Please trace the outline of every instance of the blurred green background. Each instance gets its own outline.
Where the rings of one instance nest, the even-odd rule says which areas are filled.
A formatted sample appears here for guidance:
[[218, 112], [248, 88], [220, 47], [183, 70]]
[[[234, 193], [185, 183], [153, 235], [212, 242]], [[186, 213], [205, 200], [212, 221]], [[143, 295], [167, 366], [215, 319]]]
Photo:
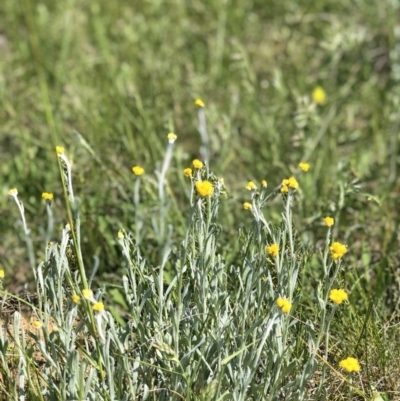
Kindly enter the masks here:
[[[122, 271], [121, 253], [115, 239], [119, 228], [135, 231], [135, 210], [132, 200], [134, 177], [130, 168], [138, 163], [147, 171], [142, 188], [141, 230], [143, 251], [156, 263], [152, 216], [158, 208], [157, 192], [152, 182], [164, 156], [167, 132], [173, 131], [178, 135], [168, 179], [168, 189], [171, 199], [167, 220], [174, 225], [174, 236], [178, 242], [186, 225], [189, 185], [181, 173], [199, 153], [201, 143], [197, 128], [196, 98], [203, 98], [211, 142], [211, 169], [225, 179], [228, 195], [221, 212], [222, 237], [221, 250], [229, 261], [235, 260], [235, 240], [238, 228], [251, 222], [251, 214], [243, 212], [242, 203], [250, 198], [244, 187], [249, 179], [259, 183], [265, 178], [272, 188], [295, 172], [300, 161], [310, 161], [311, 171], [301, 177], [301, 187], [296, 205], [296, 223], [305, 243], [318, 245], [324, 233], [321, 222], [325, 215], [333, 215], [338, 223], [334, 233], [349, 245], [349, 269], [356, 272], [362, 288], [385, 299], [392, 309], [396, 307], [398, 268], [398, 199], [400, 187], [397, 175], [399, 161], [400, 49], [399, 1], [331, 0], [310, 1], [218, 0], [201, 1], [165, 0], [64, 1], [2, 0], [0, 4], [0, 208], [0, 263], [5, 268], [8, 288], [19, 288], [29, 281], [31, 276], [17, 209], [7, 194], [8, 188], [17, 187], [24, 205], [39, 259], [45, 248], [44, 235], [47, 223], [42, 191], [54, 193], [55, 241], [67, 221], [55, 150], [56, 145], [64, 146], [73, 166], [75, 192], [81, 201], [84, 258], [90, 272], [94, 254], [99, 258], [99, 279], [118, 280]], [[325, 104], [316, 106], [311, 99], [311, 93], [318, 84], [328, 93]], [[272, 221], [279, 216], [280, 204], [278, 198], [267, 212]]]

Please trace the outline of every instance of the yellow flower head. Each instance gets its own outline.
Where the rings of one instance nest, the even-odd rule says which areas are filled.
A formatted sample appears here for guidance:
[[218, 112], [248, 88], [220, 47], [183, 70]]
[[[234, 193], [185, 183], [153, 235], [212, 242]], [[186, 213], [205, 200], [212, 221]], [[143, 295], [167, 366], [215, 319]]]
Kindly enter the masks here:
[[177, 138], [177, 135], [173, 133], [169, 133], [167, 136], [169, 143], [171, 143], [171, 144], [175, 142]]
[[249, 190], [256, 190], [257, 188], [257, 187], [253, 181], [249, 181], [247, 185], [246, 184], [246, 189]]
[[274, 244], [276, 243], [273, 244], [269, 246], [265, 246], [267, 247], [265, 249], [268, 254], [274, 256], [272, 257], [276, 257], [277, 256], [279, 252], [279, 248], [278, 244]]
[[266, 180], [262, 180], [262, 186], [265, 188], [267, 188], [267, 184], [268, 185]]
[[53, 200], [53, 194], [51, 193], [43, 192], [42, 194], [42, 198], [49, 201]]
[[3, 269], [0, 269], [0, 279], [3, 279], [5, 277], [5, 273]]
[[338, 242], [334, 242], [330, 247], [329, 249], [330, 249], [332, 259], [336, 260], [341, 258], [347, 251], [347, 246]]
[[344, 301], [348, 299], [348, 295], [345, 290], [341, 289], [332, 289], [330, 292], [329, 299], [333, 302], [338, 305], [342, 303]]
[[56, 151], [57, 155], [63, 154], [65, 152], [65, 148], [60, 146], [56, 146]]
[[212, 195], [214, 190], [212, 183], [206, 180], [204, 181], [200, 181], [196, 182], [195, 186], [197, 191], [200, 196], [204, 197], [208, 197]]
[[201, 160], [195, 159], [192, 163], [194, 168], [197, 169], [202, 169], [203, 167], [203, 162], [199, 161]]
[[78, 295], [74, 294], [71, 298], [73, 303], [78, 304], [80, 300], [80, 297]]
[[250, 210], [252, 209], [252, 205], [248, 202], [244, 202], [246, 203], [243, 203], [243, 208], [246, 210]]
[[324, 218], [324, 223], [325, 221], [326, 226], [330, 227], [334, 225], [334, 219], [331, 217], [328, 216]]
[[326, 100], [327, 96], [325, 90], [320, 86], [318, 86], [313, 90], [312, 95], [312, 99], [314, 103], [319, 104], [324, 104]]
[[188, 178], [192, 177], [192, 170], [191, 168], [187, 168], [183, 170], [184, 176], [186, 177], [190, 177]]
[[134, 175], [139, 176], [143, 175], [145, 171], [141, 166], [134, 166], [132, 169], [132, 170], [134, 174]]
[[33, 326], [37, 329], [41, 328], [43, 324], [39, 321], [37, 320], [33, 322]]
[[308, 171], [310, 166], [309, 163], [306, 163], [302, 162], [298, 164], [300, 165], [299, 166], [302, 171], [306, 172]]
[[287, 313], [291, 310], [292, 306], [292, 305], [289, 300], [288, 300], [284, 298], [279, 297], [276, 301], [277, 306], [281, 309], [282, 313]]
[[16, 188], [12, 188], [8, 191], [8, 195], [13, 196], [14, 196], [14, 197], [18, 195], [18, 190]]
[[118, 239], [123, 239], [124, 237], [124, 235], [122, 231], [120, 230], [119, 230], [117, 235]]
[[205, 107], [205, 103], [199, 98], [195, 100], [195, 105], [201, 108], [204, 108]]
[[84, 289], [83, 288], [82, 293], [85, 299], [89, 299], [88, 300], [92, 298], [93, 297], [93, 293], [92, 290], [88, 289]]
[[104, 310], [104, 306], [103, 302], [96, 302], [93, 306], [93, 310], [99, 312], [103, 311]]
[[283, 193], [287, 193], [289, 189], [289, 188], [295, 190], [297, 189], [299, 185], [295, 177], [290, 177], [289, 179], [285, 179], [282, 181], [281, 192]]
[[345, 370], [350, 373], [352, 372], [356, 372], [360, 371], [361, 368], [359, 363], [357, 359], [352, 357], [349, 357], [339, 362], [339, 366]]

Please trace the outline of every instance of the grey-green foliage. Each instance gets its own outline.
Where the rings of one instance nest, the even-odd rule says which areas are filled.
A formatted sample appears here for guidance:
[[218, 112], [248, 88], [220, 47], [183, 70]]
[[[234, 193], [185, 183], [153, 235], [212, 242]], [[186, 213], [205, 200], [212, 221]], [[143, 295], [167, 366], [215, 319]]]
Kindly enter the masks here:
[[[121, 280], [128, 308], [125, 324], [118, 324], [108, 309], [96, 311], [103, 294], [101, 289], [92, 294], [89, 290], [91, 283], [81, 265], [79, 206], [74, 195], [69, 159], [63, 152], [58, 155], [71, 222], [63, 229], [60, 243], [49, 243], [46, 248], [45, 259], [34, 271], [37, 286], [38, 306], [34, 308], [35, 319], [42, 327], [28, 330], [30, 341], [19, 333], [20, 315], [15, 312], [14, 331], [15, 359], [4, 359], [4, 371], [9, 377], [13, 370], [21, 385], [16, 390], [21, 398], [26, 385], [33, 399], [62, 400], [147, 400], [250, 400], [308, 399], [308, 384], [318, 365], [317, 352], [323, 342], [326, 354], [320, 357], [327, 359], [329, 344], [329, 326], [336, 308], [327, 316], [328, 296], [341, 265], [328, 257], [331, 229], [327, 229], [325, 249], [321, 262], [324, 272], [324, 279], [315, 295], [303, 294], [298, 285], [298, 276], [308, 259], [308, 252], [298, 239], [293, 225], [292, 206], [297, 192], [292, 188], [281, 194], [281, 184], [268, 193], [266, 188], [251, 190], [252, 206], [246, 213], [252, 213], [253, 221], [240, 235], [241, 252], [234, 264], [227, 265], [219, 251], [219, 240], [224, 223], [218, 220], [219, 206], [225, 192], [223, 181], [206, 168], [196, 169], [190, 178], [189, 217], [185, 236], [180, 243], [173, 244], [163, 231], [155, 234], [161, 244], [160, 266], [151, 265], [141, 251], [135, 239], [136, 233], [119, 232], [118, 236], [128, 273]], [[268, 222], [266, 205], [277, 196], [282, 197], [282, 220], [278, 227]], [[168, 211], [164, 191], [160, 191], [160, 213], [154, 217], [157, 227], [163, 227]], [[203, 181], [209, 181], [214, 193], [203, 194], [196, 186]], [[304, 314], [301, 304], [304, 299], [315, 302], [315, 307]], [[136, 177], [136, 201], [140, 203], [141, 177]], [[268, 254], [264, 248], [273, 243], [279, 247], [277, 254]], [[291, 309], [279, 309], [278, 297], [290, 303]], [[8, 340], [6, 332], [2, 331], [0, 338], [3, 349]], [[23, 219], [23, 203], [13, 194]], [[319, 398], [323, 392], [323, 385], [314, 389]], [[29, 245], [29, 230], [24, 230]], [[153, 185], [160, 187], [164, 185], [163, 181]], [[165, 280], [168, 268], [170, 280]]]

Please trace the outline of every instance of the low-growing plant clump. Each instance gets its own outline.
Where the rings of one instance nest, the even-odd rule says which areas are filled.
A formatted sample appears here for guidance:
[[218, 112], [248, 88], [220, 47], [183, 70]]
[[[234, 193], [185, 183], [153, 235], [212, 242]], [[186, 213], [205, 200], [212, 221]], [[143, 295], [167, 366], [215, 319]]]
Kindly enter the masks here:
[[[154, 217], [158, 231], [156, 235], [161, 245], [160, 264], [153, 266], [141, 251], [134, 234], [122, 228], [116, 233], [126, 265], [126, 273], [121, 279], [121, 293], [127, 309], [122, 321], [109, 311], [103, 288], [94, 288], [93, 277], [88, 278], [81, 251], [80, 210], [73, 186], [71, 164], [63, 146], [56, 149], [69, 219], [58, 242], [47, 242], [44, 260], [34, 268], [37, 301], [33, 306], [28, 327], [19, 310], [7, 313], [4, 306], [19, 297], [3, 291], [3, 326], [1, 333], [1, 392], [9, 399], [88, 400], [284, 400], [329, 399], [327, 380], [333, 376], [349, 396], [367, 397], [360, 373], [365, 365], [363, 350], [340, 349], [330, 338], [332, 325], [339, 309], [347, 308], [352, 301], [343, 273], [348, 247], [332, 236], [335, 219], [328, 215], [321, 222], [326, 232], [325, 243], [320, 248], [302, 243], [293, 221], [293, 205], [301, 188], [302, 175], [310, 173], [308, 163], [302, 162], [292, 176], [274, 183], [272, 190], [265, 179], [258, 184], [252, 181], [244, 185], [250, 197], [243, 205], [244, 213], [252, 214], [252, 221], [239, 233], [240, 253], [234, 263], [227, 264], [218, 248], [224, 221], [219, 221], [219, 208], [227, 194], [223, 179], [212, 172], [210, 166], [197, 159], [183, 171], [189, 190], [189, 210], [185, 237], [174, 243], [165, 222], [169, 207], [168, 196], [165, 192], [166, 175], [177, 136], [170, 132], [164, 161], [157, 180], [148, 180], [146, 184], [157, 186], [160, 206], [159, 214]], [[305, 293], [300, 283], [314, 257], [318, 260], [322, 278], [313, 293]], [[14, 187], [8, 191], [19, 209], [28, 250], [33, 255], [33, 246], [18, 190]], [[142, 166], [133, 166], [135, 208], [139, 208], [141, 191], [147, 174]], [[268, 204], [277, 198], [281, 204], [281, 223], [272, 225], [268, 216]], [[48, 213], [48, 230], [52, 229], [52, 193], [42, 193]]]

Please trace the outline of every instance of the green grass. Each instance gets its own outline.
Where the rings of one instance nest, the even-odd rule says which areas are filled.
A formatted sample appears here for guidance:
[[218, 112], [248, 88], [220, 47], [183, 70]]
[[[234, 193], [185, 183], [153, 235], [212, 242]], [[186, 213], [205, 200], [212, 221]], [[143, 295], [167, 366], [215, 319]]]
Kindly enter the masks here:
[[[215, 224], [223, 228], [216, 238], [215, 250], [227, 276], [234, 274], [230, 266], [243, 266], [244, 244], [255, 228], [252, 214], [243, 210], [242, 203], [251, 199], [245, 183], [266, 179], [271, 189], [296, 172], [299, 161], [309, 161], [310, 171], [299, 178], [300, 186], [293, 207], [293, 220], [304, 265], [300, 271], [297, 286], [304, 321], [318, 313], [312, 295], [324, 276], [320, 263], [326, 232], [321, 220], [328, 214], [336, 219], [331, 236], [349, 247], [335, 285], [347, 289], [351, 295], [348, 306], [338, 309], [330, 328], [331, 344], [327, 361], [336, 369], [339, 358], [354, 354], [362, 363], [361, 377], [362, 391], [372, 400], [372, 387], [381, 392], [386, 401], [400, 398], [399, 341], [399, 263], [398, 242], [400, 182], [398, 178], [399, 152], [400, 56], [397, 2], [386, 0], [379, 2], [351, 1], [223, 1], [191, 2], [181, 0], [92, 2], [84, 0], [45, 1], [3, 0], [0, 5], [0, 186], [1, 267], [5, 270], [4, 289], [16, 293], [23, 287], [36, 288], [37, 281], [26, 251], [19, 213], [6, 191], [15, 186], [24, 205], [37, 265], [46, 258], [47, 214], [42, 192], [54, 192], [52, 241], [60, 241], [60, 232], [68, 221], [69, 204], [65, 199], [54, 146], [64, 146], [70, 162], [81, 223], [80, 249], [88, 278], [95, 269], [93, 288], [103, 288], [107, 306], [122, 326], [133, 314], [126, 298], [131, 290], [122, 290], [121, 279], [128, 269], [117, 236], [119, 229], [130, 234], [146, 264], [138, 269], [148, 274], [163, 265], [167, 249], [177, 258], [188, 228], [190, 209], [190, 182], [181, 173], [196, 158], [202, 158], [195, 98], [203, 98], [210, 141], [210, 170], [224, 179], [227, 195], [221, 198]], [[159, 201], [156, 171], [160, 171], [167, 144], [167, 132], [178, 134], [167, 176], [165, 199]], [[327, 400], [349, 399], [348, 388], [332, 368], [325, 372]], [[278, 195], [263, 210], [270, 225], [281, 227], [282, 203]], [[138, 164], [147, 170], [140, 187], [140, 203], [134, 202], [135, 180], [131, 167]], [[320, 84], [328, 94], [326, 104], [315, 106], [311, 100], [312, 90]], [[162, 278], [166, 287], [174, 281], [176, 265], [168, 259]], [[242, 336], [236, 345], [233, 333], [225, 345], [233, 353], [252, 341]], [[183, 395], [176, 381], [159, 372], [153, 375]], [[171, 300], [179, 305], [179, 289], [174, 287]], [[141, 284], [155, 295], [161, 287]], [[174, 350], [180, 359], [187, 344]], [[228, 279], [226, 292], [237, 289]], [[298, 362], [303, 348], [296, 342]], [[206, 332], [215, 335], [208, 320]], [[195, 391], [184, 399], [195, 399]], [[313, 379], [318, 384], [320, 369]]]

